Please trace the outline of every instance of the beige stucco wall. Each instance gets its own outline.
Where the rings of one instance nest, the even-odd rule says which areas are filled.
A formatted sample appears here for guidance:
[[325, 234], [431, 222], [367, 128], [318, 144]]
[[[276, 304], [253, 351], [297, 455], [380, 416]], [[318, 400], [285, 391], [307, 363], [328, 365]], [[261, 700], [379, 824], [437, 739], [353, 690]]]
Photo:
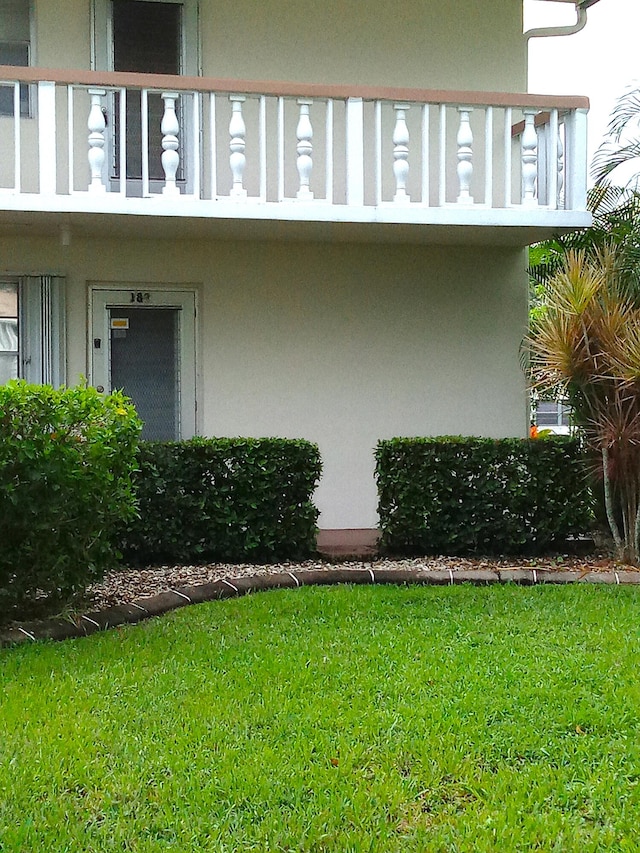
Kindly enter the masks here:
[[34, 0], [34, 15], [36, 38], [34, 54], [36, 64], [41, 67], [66, 69], [75, 68], [89, 68], [91, 57], [91, 0]]
[[[432, 88], [524, 91], [526, 84], [525, 44], [522, 35], [522, 5], [520, 0], [484, 0], [472, 4], [466, 0], [399, 0], [297, 0], [270, 0], [266, 3], [244, 0], [225, 5], [210, 0], [200, 0], [202, 72], [209, 76], [349, 84], [362, 84]], [[37, 38], [36, 61], [42, 67], [88, 68], [90, 61], [91, 0], [35, 0]]]
[[[402, 86], [452, 90], [519, 91], [526, 90], [526, 53], [519, 0], [484, 0], [479, 4], [461, 0], [399, 0], [393, 3], [383, 0], [327, 0], [323, 2], [276, 0], [265, 3], [243, 0], [225, 7], [210, 0], [200, 0], [199, 26], [188, 27], [191, 58], [185, 65], [208, 76], [349, 85]], [[108, 67], [107, 0], [35, 0], [33, 57], [36, 65], [46, 68], [89, 69], [92, 59], [92, 8], [100, 24], [95, 47], [96, 66], [101, 69]], [[86, 190], [88, 176], [86, 123], [89, 112], [89, 94], [74, 90], [74, 190]], [[38, 134], [36, 98], [33, 94], [33, 117], [21, 120], [22, 189], [31, 192], [38, 188]], [[57, 93], [58, 187], [64, 193], [68, 186], [67, 90], [61, 86]], [[313, 182], [315, 195], [324, 194], [324, 104], [319, 100], [311, 110], [315, 129]], [[259, 179], [255, 145], [257, 130], [257, 100], [249, 99], [244, 108], [248, 144], [247, 187], [256, 193]], [[334, 155], [335, 201], [343, 202], [344, 107], [336, 103], [334, 113]], [[13, 187], [13, 118], [0, 117], [0, 146], [6, 155], [0, 163], [0, 188]], [[409, 190], [415, 199], [420, 174], [416, 144], [420, 134], [420, 112], [414, 107], [407, 116], [413, 147]], [[275, 160], [276, 106], [274, 98], [267, 106], [270, 160], [268, 190], [272, 198], [277, 194]], [[289, 101], [287, 108], [291, 158], [288, 164], [287, 191], [298, 181], [293, 159], [297, 105]], [[218, 143], [220, 153], [228, 147], [229, 104], [225, 96], [218, 100]], [[384, 158], [390, 165], [395, 114], [389, 104], [383, 111]], [[106, 155], [109, 167], [113, 159], [114, 102], [109, 96], [102, 102], [108, 114]], [[483, 147], [484, 112], [479, 110], [472, 116], [477, 152]], [[230, 177], [226, 159], [220, 163], [219, 191], [226, 194]], [[453, 109], [448, 118], [450, 147], [453, 151], [458, 118]], [[496, 160], [501, 160], [501, 114], [496, 110]], [[366, 104], [367, 137], [372, 140], [373, 106]], [[208, 147], [208, 110], [203, 107], [203, 146]], [[385, 199], [392, 196], [392, 170], [386, 169]], [[475, 182], [478, 187], [483, 185], [481, 158], [477, 156]], [[436, 124], [432, 119], [432, 152], [437, 149]], [[436, 190], [434, 156], [432, 170], [432, 196]], [[183, 128], [180, 137], [189, 146], [189, 132]], [[196, 7], [197, 0], [183, 0], [185, 6]], [[185, 14], [185, 19], [196, 21], [198, 16]], [[208, 165], [202, 171], [206, 186]], [[456, 200], [453, 188], [447, 201]], [[366, 201], [372, 202], [370, 186]], [[366, 156], [373, 158], [371, 145]]]
[[57, 273], [67, 275], [69, 381], [87, 374], [87, 282], [168, 284], [194, 282], [199, 292], [199, 407], [204, 435], [276, 435], [307, 438], [319, 442], [324, 462], [324, 477], [317, 494], [321, 528], [374, 527], [377, 521], [372, 451], [378, 439], [396, 435], [471, 434], [497, 436], [526, 434], [526, 395], [517, 350], [526, 320], [526, 279], [522, 251], [513, 249], [262, 242], [180, 242], [83, 239], [73, 234], [69, 248], [54, 240], [0, 239], [1, 272]]
[[487, 0], [471, 3], [466, 0], [348, 0], [302, 0], [293, 4], [287, 0], [271, 0], [267, 3], [242, 0], [225, 7], [202, 0], [201, 9], [204, 74], [208, 75], [291, 80], [433, 88], [525, 91], [525, 56], [522, 35], [522, 4], [517, 0]]

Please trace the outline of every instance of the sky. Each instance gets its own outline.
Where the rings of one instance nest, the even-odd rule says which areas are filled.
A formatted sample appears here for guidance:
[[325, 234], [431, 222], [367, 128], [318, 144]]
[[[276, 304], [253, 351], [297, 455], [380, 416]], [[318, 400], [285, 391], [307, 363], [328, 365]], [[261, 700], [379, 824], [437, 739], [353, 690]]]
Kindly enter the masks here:
[[[606, 132], [609, 115], [617, 100], [634, 82], [640, 86], [640, 0], [601, 0], [588, 11], [587, 25], [581, 32], [567, 37], [535, 38], [530, 41], [529, 56], [529, 91], [542, 94], [588, 95], [591, 102], [589, 117], [589, 153], [591, 158]], [[571, 4], [524, 0], [525, 28], [573, 23], [576, 17]]]

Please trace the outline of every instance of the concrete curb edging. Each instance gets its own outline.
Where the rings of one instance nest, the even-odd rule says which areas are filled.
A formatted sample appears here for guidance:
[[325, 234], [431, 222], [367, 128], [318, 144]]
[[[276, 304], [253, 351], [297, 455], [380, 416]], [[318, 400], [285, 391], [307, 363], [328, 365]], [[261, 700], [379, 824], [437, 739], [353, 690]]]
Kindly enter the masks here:
[[80, 615], [73, 620], [60, 619], [32, 622], [0, 630], [0, 647], [15, 645], [46, 639], [61, 640], [82, 637], [122, 625], [135, 623], [192, 604], [235, 597], [263, 590], [347, 583], [353, 584], [440, 585], [511, 583], [526, 585], [584, 583], [618, 585], [640, 585], [640, 571], [611, 571], [605, 572], [553, 571], [533, 568], [449, 570], [391, 569], [350, 569], [333, 568], [324, 570], [309, 570], [245, 576], [167, 590], [150, 597], [138, 599], [128, 604], [118, 605], [98, 611]]

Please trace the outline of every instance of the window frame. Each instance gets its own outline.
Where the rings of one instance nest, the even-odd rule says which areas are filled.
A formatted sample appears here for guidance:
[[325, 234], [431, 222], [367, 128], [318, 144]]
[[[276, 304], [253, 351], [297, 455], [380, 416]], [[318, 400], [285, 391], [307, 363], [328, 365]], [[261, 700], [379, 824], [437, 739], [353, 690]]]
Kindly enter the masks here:
[[0, 277], [2, 282], [17, 283], [18, 303], [18, 345], [17, 376], [31, 383], [52, 385], [58, 387], [66, 383], [66, 332], [65, 309], [65, 281], [63, 277], [48, 275], [7, 275]]
[[[35, 47], [36, 41], [35, 0], [24, 0], [27, 9], [29, 37], [27, 41], [21, 40], [5, 41], [0, 39], [0, 45], [25, 45], [27, 50], [27, 61], [25, 65], [17, 65], [13, 63], [0, 63], [1, 64], [8, 64], [13, 67], [20, 68], [32, 67], [37, 64]], [[20, 84], [19, 118], [34, 118], [34, 107], [33, 86], [29, 84]], [[5, 110], [0, 104], [0, 117], [16, 118], [12, 98], [12, 107]], [[5, 86], [0, 88], [9, 88]]]
[[572, 426], [571, 416], [572, 412], [570, 405], [566, 399], [558, 400], [538, 400], [535, 407], [534, 418], [534, 422], [539, 429], [564, 430], [570, 431]]
[[[200, 13], [200, 0], [141, 0], [141, 2], [153, 2], [174, 3], [182, 6], [180, 74], [187, 76], [201, 76]], [[97, 71], [114, 71], [112, 0], [92, 0], [91, 5], [92, 30], [91, 49], [91, 69]]]
[[0, 279], [0, 285], [9, 285], [15, 289], [16, 305], [16, 316], [0, 316], [0, 324], [9, 321], [14, 321], [16, 326], [15, 340], [16, 344], [16, 349], [9, 350], [5, 349], [0, 350], [3, 355], [10, 354], [15, 356], [16, 369], [15, 370], [16, 378], [20, 378], [21, 374], [20, 351], [20, 334], [21, 330], [20, 313], [20, 285], [19, 278], [14, 276], [2, 276]]

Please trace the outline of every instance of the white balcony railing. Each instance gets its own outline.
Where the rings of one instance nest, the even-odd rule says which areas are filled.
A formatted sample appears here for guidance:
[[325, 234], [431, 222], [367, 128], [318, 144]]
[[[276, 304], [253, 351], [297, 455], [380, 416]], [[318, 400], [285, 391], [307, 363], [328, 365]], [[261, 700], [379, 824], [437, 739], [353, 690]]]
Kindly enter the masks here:
[[327, 218], [362, 217], [373, 207], [390, 221], [426, 221], [438, 211], [532, 211], [584, 211], [586, 196], [586, 98], [469, 92], [461, 93], [280, 84], [116, 73], [68, 72], [0, 67], [1, 114], [0, 119], [0, 208], [7, 206], [7, 196], [19, 196], [26, 206], [40, 196], [51, 209], [119, 209], [139, 212], [145, 208], [174, 213], [182, 200], [197, 202], [200, 216], [215, 216], [220, 204], [229, 216], [229, 204], [257, 204], [266, 218], [284, 204], [300, 205], [289, 217], [307, 218], [323, 208]]

